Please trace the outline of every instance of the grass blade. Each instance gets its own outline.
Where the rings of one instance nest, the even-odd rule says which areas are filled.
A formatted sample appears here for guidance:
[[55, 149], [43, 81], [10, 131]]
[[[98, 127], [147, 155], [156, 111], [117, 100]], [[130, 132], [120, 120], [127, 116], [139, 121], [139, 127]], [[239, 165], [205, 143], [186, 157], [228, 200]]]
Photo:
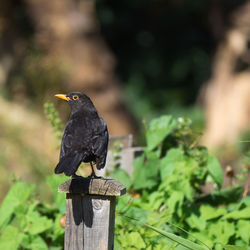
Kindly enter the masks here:
[[176, 235], [165, 231], [152, 226], [141, 222], [136, 219], [120, 214], [121, 215], [126, 218], [132, 220], [134, 220], [138, 222], [142, 225], [156, 232], [173, 241], [189, 249], [194, 250], [205, 250], [209, 249], [192, 242], [193, 241], [188, 240]]

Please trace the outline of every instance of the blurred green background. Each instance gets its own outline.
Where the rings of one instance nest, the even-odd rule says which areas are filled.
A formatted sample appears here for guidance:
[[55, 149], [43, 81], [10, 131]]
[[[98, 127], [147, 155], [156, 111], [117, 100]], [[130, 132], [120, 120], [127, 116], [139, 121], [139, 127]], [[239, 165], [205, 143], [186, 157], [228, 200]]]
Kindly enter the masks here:
[[[143, 145], [143, 120], [149, 120], [162, 114], [171, 114], [176, 117], [187, 116], [193, 120], [193, 128], [198, 132], [203, 132], [201, 142], [215, 150], [224, 167], [231, 166], [237, 170], [243, 165], [243, 158], [249, 149], [249, 143], [240, 143], [240, 140], [249, 140], [250, 79], [249, 68], [250, 63], [249, 50], [250, 16], [250, 5], [248, 1], [218, 0], [128, 0], [66, 1], [31, 0], [21, 1], [10, 0], [0, 2], [0, 157], [0, 200], [4, 196], [13, 178], [19, 178], [37, 183], [40, 189], [40, 195], [46, 198], [47, 194], [42, 192], [45, 176], [52, 174], [59, 155], [58, 143], [52, 128], [44, 116], [43, 106], [46, 101], [53, 101], [63, 121], [67, 120], [69, 109], [65, 103], [54, 100], [54, 94], [75, 91], [82, 91], [89, 95], [94, 102], [101, 115], [106, 121], [111, 135], [124, 135], [132, 133], [136, 136], [137, 144]], [[14, 173], [15, 177], [9, 174]]]

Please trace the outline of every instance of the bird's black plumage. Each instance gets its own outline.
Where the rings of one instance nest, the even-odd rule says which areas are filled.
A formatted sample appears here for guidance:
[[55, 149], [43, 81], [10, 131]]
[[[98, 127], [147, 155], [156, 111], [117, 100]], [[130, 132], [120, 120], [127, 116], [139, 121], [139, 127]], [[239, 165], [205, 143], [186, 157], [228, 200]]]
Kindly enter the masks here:
[[62, 99], [67, 100], [71, 108], [71, 115], [66, 125], [62, 140], [59, 162], [55, 169], [55, 174], [64, 173], [68, 176], [74, 175], [78, 168], [81, 162], [95, 162], [97, 169], [101, 169], [105, 166], [107, 151], [109, 137], [107, 127], [105, 121], [99, 117], [97, 111], [90, 98], [84, 94], [79, 92], [73, 92], [66, 95], [55, 95]]

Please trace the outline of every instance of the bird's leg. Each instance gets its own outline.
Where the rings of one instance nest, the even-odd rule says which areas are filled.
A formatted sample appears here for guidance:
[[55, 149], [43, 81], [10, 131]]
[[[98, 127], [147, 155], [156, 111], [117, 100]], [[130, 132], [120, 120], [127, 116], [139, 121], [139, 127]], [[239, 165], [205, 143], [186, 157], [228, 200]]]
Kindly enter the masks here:
[[92, 171], [91, 175], [89, 176], [92, 178], [98, 178], [95, 173], [92, 162], [90, 162], [91, 167]]

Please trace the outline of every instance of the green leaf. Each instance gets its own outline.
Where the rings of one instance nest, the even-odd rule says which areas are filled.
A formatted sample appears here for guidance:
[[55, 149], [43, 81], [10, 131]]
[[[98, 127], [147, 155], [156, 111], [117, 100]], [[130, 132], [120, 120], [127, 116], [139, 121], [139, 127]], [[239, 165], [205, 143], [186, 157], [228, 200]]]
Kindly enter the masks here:
[[136, 158], [134, 161], [133, 165], [134, 169], [133, 176], [133, 188], [136, 190], [145, 188], [149, 189], [153, 187], [158, 183], [159, 161], [154, 159], [147, 159], [146, 163], [145, 161], [144, 163], [144, 155], [140, 155], [142, 156]]
[[162, 230], [147, 224], [144, 224], [144, 226], [153, 230], [164, 236], [173, 241], [176, 242], [181, 245], [189, 249], [196, 250], [207, 250], [207, 248], [206, 248], [181, 237], [176, 235]]
[[206, 226], [206, 222], [204, 218], [196, 216], [197, 215], [193, 214], [188, 218], [187, 217], [186, 221], [190, 227], [194, 229], [199, 229], [197, 230], [202, 231], [204, 230]]
[[168, 197], [167, 203], [170, 211], [172, 214], [175, 210], [176, 212], [176, 206], [179, 205], [177, 206], [181, 207], [184, 199], [184, 194], [181, 192], [177, 191], [173, 191], [169, 198]]
[[61, 238], [63, 239], [65, 230], [65, 228], [63, 228], [60, 224], [60, 219], [61, 219], [63, 215], [61, 214], [57, 214], [54, 222], [53, 228], [53, 232], [52, 239], [54, 240], [58, 240], [56, 239]]
[[236, 205], [235, 208], [236, 209], [240, 210], [241, 209], [246, 207], [250, 207], [250, 196], [246, 196], [244, 197], [240, 200], [241, 201], [236, 204], [234, 205]]
[[164, 116], [159, 117], [161, 118], [154, 119], [150, 122], [148, 130], [146, 132], [146, 136], [147, 146], [149, 150], [152, 150], [163, 141], [166, 137], [168, 135], [177, 127], [177, 121], [171, 116], [166, 115]]
[[217, 208], [218, 207], [214, 207], [207, 205], [203, 205], [200, 207], [201, 217], [204, 218], [206, 220], [214, 219], [227, 213], [227, 210], [225, 208], [221, 207]]
[[214, 205], [226, 203], [227, 204], [233, 202], [237, 202], [240, 198], [241, 197], [243, 192], [244, 192], [244, 188], [241, 186], [237, 185], [231, 188], [220, 190], [215, 190], [210, 194], [197, 200], [198, 202], [205, 203], [209, 203]]
[[237, 210], [227, 214], [222, 218], [226, 219], [234, 219], [236, 220], [241, 219], [245, 219], [250, 218], [250, 207], [247, 207], [241, 210]]
[[149, 205], [152, 210], [158, 210], [162, 204], [166, 201], [163, 193], [158, 191], [151, 193], [148, 197]]
[[39, 236], [33, 236], [31, 242], [28, 246], [29, 249], [43, 250], [47, 250], [49, 249], [45, 241]]
[[126, 171], [120, 168], [116, 169], [115, 168], [114, 172], [111, 173], [111, 177], [114, 179], [118, 180], [127, 188], [129, 188], [131, 185], [131, 181], [130, 177]]
[[227, 245], [225, 245], [223, 246], [225, 250], [248, 250], [248, 248], [239, 246]]
[[242, 239], [247, 245], [249, 244], [250, 236], [250, 221], [244, 220], [239, 220], [237, 224], [237, 236], [241, 238], [242, 238]]
[[59, 186], [63, 183], [69, 179], [68, 177], [60, 175], [50, 175], [52, 176], [48, 176], [46, 180], [53, 194], [53, 200], [55, 203], [55, 204], [60, 211], [61, 213], [65, 213], [65, 195], [62, 194], [57, 191]]
[[235, 234], [235, 228], [234, 223], [229, 223], [228, 221], [224, 220], [220, 220], [216, 223], [210, 224], [209, 229], [209, 233], [208, 235], [210, 238], [215, 237], [216, 241], [225, 244], [227, 244], [231, 236]]
[[182, 150], [178, 148], [179, 149], [177, 149], [174, 148], [169, 150], [164, 158], [162, 158], [160, 166], [160, 172], [162, 181], [163, 180], [172, 174], [175, 168], [179, 168], [182, 167], [184, 159], [184, 154]]
[[26, 217], [27, 221], [27, 228], [26, 230], [32, 235], [36, 235], [45, 231], [51, 228], [52, 228], [53, 224], [51, 219], [49, 219], [45, 216], [40, 216], [40, 214], [36, 211], [29, 211]]
[[213, 248], [211, 247], [215, 244], [214, 243], [208, 236], [208, 232], [205, 230], [204, 230], [200, 232], [193, 232], [191, 233], [193, 234], [188, 237], [193, 239], [193, 236], [198, 239], [199, 239], [199, 241], [203, 243], [204, 244], [205, 244], [211, 248]]
[[223, 181], [223, 172], [220, 164], [216, 158], [215, 156], [209, 155], [207, 161], [207, 166], [209, 173], [215, 182], [218, 186], [220, 188], [221, 188]]
[[0, 238], [0, 249], [13, 250], [15, 250], [19, 248], [19, 244], [21, 243], [24, 236], [24, 234], [20, 233], [17, 228], [11, 225], [8, 225], [2, 233], [1, 237]]
[[131, 232], [130, 234], [129, 232], [127, 239], [129, 243], [130, 246], [133, 246], [137, 248], [135, 249], [141, 249], [146, 247], [146, 245], [141, 236], [138, 232]]
[[25, 204], [25, 202], [30, 196], [34, 188], [34, 185], [30, 185], [26, 183], [22, 182], [16, 182], [10, 189], [3, 201], [0, 208], [0, 215], [1, 213], [0, 220], [0, 228], [7, 224], [15, 210], [19, 205], [24, 204]]

